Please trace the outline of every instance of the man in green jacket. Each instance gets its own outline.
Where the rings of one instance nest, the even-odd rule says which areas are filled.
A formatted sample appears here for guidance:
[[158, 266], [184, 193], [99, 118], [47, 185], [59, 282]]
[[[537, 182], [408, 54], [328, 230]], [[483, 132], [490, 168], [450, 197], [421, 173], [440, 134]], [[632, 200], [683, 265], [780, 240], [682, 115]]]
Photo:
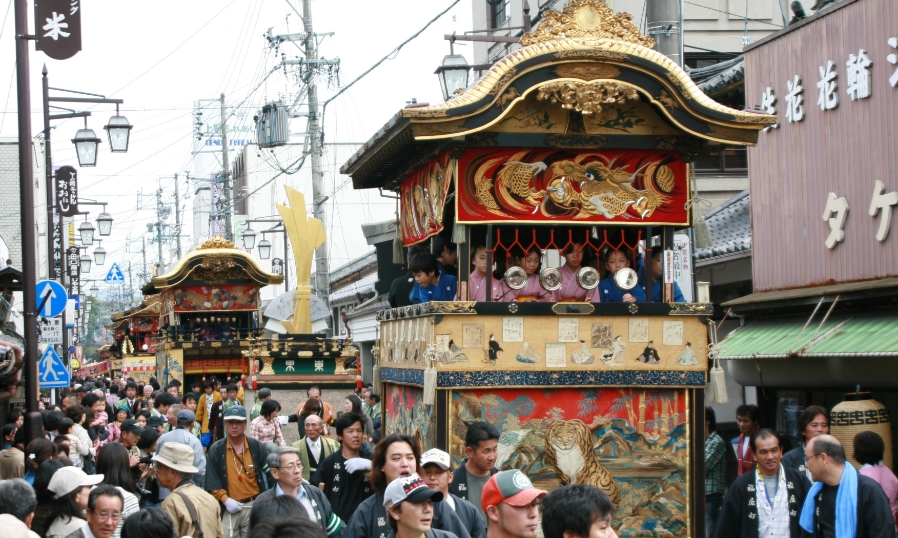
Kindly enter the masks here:
[[273, 482], [269, 475], [269, 470], [267, 461], [269, 452], [262, 443], [244, 434], [247, 424], [247, 413], [245, 407], [233, 404], [224, 414], [223, 420], [226, 436], [212, 445], [208, 450], [205, 489], [223, 505], [222, 524], [224, 535], [230, 538], [244, 538], [247, 532], [252, 504], [259, 495], [268, 490]]
[[316, 415], [310, 415], [305, 420], [304, 426], [306, 435], [292, 445], [299, 453], [303, 468], [301, 477], [307, 482], [316, 471], [319, 465], [324, 459], [340, 449], [339, 444], [336, 440], [322, 436], [323, 428], [322, 419]]

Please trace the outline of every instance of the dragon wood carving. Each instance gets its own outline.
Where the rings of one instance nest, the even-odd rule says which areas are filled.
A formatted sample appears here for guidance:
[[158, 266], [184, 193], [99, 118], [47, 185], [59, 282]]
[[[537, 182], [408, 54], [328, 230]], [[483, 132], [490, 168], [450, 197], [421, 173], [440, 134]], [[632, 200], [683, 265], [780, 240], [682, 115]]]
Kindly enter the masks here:
[[[616, 165], [617, 158], [609, 159], [597, 153], [583, 153], [571, 159], [557, 161], [548, 166], [543, 162], [521, 162], [526, 152], [513, 154], [492, 176], [485, 172], [498, 164], [501, 159], [487, 159], [474, 174], [475, 195], [487, 210], [498, 215], [509, 214], [523, 215], [541, 213], [545, 216], [553, 216], [563, 213], [579, 220], [600, 215], [610, 220], [618, 216], [643, 219], [650, 217], [655, 210], [670, 201], [674, 185], [674, 173], [661, 159], [650, 160], [635, 164]], [[534, 188], [534, 184], [546, 186], [542, 189]]]

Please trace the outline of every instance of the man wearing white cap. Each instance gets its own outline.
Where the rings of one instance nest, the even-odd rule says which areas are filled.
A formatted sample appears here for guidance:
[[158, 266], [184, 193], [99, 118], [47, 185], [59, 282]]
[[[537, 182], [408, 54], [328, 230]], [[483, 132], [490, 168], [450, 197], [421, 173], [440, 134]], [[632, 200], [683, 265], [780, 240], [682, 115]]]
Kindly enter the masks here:
[[486, 534], [485, 524], [478, 510], [469, 502], [449, 493], [449, 486], [453, 479], [453, 474], [450, 470], [450, 457], [448, 453], [438, 449], [432, 449], [422, 454], [420, 466], [422, 478], [430, 489], [442, 492], [444, 504], [448, 504], [456, 513], [470, 534], [472, 538], [485, 538]]
[[386, 508], [390, 526], [396, 538], [421, 538], [422, 534], [427, 538], [456, 538], [456, 535], [450, 532], [431, 528], [434, 512], [432, 503], [441, 501], [444, 493], [429, 489], [419, 475], [413, 473], [394, 480], [388, 485], [384, 493], [384, 499], [383, 506]]
[[196, 485], [192, 480], [198, 470], [194, 463], [196, 454], [194, 449], [186, 444], [169, 440], [153, 457], [156, 469], [156, 476], [160, 486], [172, 491], [160, 506], [173, 520], [177, 536], [198, 536], [197, 525], [205, 538], [223, 538], [223, 533], [219, 513], [219, 503], [214, 497]]

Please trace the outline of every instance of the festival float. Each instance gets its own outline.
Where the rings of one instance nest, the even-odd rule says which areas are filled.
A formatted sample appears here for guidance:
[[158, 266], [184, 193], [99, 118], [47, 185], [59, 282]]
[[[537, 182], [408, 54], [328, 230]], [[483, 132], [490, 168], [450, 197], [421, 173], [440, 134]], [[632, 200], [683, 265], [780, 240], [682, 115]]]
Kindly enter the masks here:
[[[772, 116], [727, 108], [704, 95], [680, 67], [653, 49], [653, 39], [641, 35], [626, 13], [615, 14], [602, 0], [574, 0], [562, 11], [546, 11], [539, 26], [521, 38], [521, 48], [498, 60], [478, 82], [437, 106], [407, 106], [392, 117], [342, 168], [357, 189], [381, 189], [398, 195], [400, 239], [407, 248], [440, 234], [458, 244], [458, 300], [426, 303], [382, 311], [376, 350], [376, 392], [383, 394], [385, 433], [411, 433], [425, 446], [449, 451], [455, 467], [463, 462], [465, 432], [471, 422], [488, 421], [501, 430], [496, 467], [522, 469], [537, 486], [548, 490], [570, 483], [589, 483], [607, 492], [617, 508], [613, 524], [619, 536], [669, 535], [692, 536], [704, 525], [704, 399], [709, 360], [716, 352], [712, 304], [674, 301], [672, 261], [675, 231], [691, 228], [695, 157], [725, 146], [755, 145], [760, 131], [776, 121]], [[513, 252], [540, 251], [540, 297], [552, 297], [563, 281], [560, 253], [577, 246], [587, 259], [600, 259], [610, 251], [623, 251], [632, 269], [618, 271], [612, 280], [621, 291], [660, 282], [661, 300], [629, 303], [549, 300], [522, 302], [487, 293], [484, 301], [468, 301], [471, 252], [484, 246], [487, 256], [486, 291], [499, 279], [506, 290], [525, 286], [530, 276], [509, 260]], [[585, 293], [595, 289], [606, 275], [603, 263], [583, 264], [574, 281]], [[656, 249], [665, 251], [659, 280], [646, 267]]]
[[161, 383], [176, 379], [187, 383], [214, 375], [225, 383], [232, 383], [249, 390], [282, 384], [353, 384], [358, 378], [356, 370], [346, 368], [348, 362], [356, 364], [358, 351], [349, 339], [326, 338], [311, 331], [310, 300], [311, 295], [310, 278], [312, 256], [325, 237], [320, 221], [307, 217], [302, 194], [286, 186], [290, 206], [278, 204], [290, 237], [296, 263], [298, 285], [290, 305], [290, 316], [281, 321], [287, 332], [280, 334], [265, 330], [260, 297], [261, 287], [282, 283], [283, 276], [265, 271], [253, 257], [222, 237], [211, 238], [176, 263], [170, 271], [153, 279], [151, 285], [144, 288], [144, 293], [158, 293], [160, 309], [158, 316], [159, 340], [156, 349], [156, 370], [162, 374]]

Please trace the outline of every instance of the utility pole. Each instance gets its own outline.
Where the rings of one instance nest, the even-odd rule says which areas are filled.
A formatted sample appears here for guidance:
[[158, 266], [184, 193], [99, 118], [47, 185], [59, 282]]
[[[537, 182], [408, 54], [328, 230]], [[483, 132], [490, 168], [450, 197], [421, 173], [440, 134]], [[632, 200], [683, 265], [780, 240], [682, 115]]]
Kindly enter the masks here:
[[158, 255], [157, 274], [161, 274], [163, 268], [162, 231], [162, 224], [161, 220], [162, 210], [162, 197], [161, 182], [160, 186], [157, 190], [157, 205], [156, 238], [158, 249]]
[[[309, 69], [309, 78], [307, 88], [308, 107], [309, 111], [308, 120], [308, 136], [311, 142], [311, 163], [313, 198], [313, 216], [321, 222], [327, 231], [326, 217], [324, 203], [324, 189], [323, 174], [321, 170], [321, 134], [322, 128], [319, 123], [319, 106], [317, 88], [314, 78], [314, 70]], [[315, 293], [327, 304], [329, 285], [328, 243], [326, 239], [316, 251], [315, 258]], [[308, 64], [313, 65], [317, 60], [317, 45], [312, 22], [311, 0], [303, 0], [303, 18], [305, 37], [305, 56]]]
[[145, 237], [142, 237], [142, 248], [143, 266], [141, 275], [142, 279], [141, 283], [143, 284], [143, 279], [147, 279], [147, 269], [146, 250]]
[[222, 144], [222, 174], [223, 190], [225, 213], [225, 232], [224, 237], [229, 240], [233, 241], [231, 214], [232, 209], [231, 205], [230, 186], [230, 173], [228, 156], [227, 121], [227, 117], [225, 103], [225, 94], [222, 92], [220, 97], [221, 103], [221, 122]]
[[128, 263], [129, 281], [129, 296], [133, 302], [134, 291], [133, 286], [133, 276], [132, 271], [131, 262], [130, 259]]
[[175, 187], [175, 217], [176, 247], [177, 260], [180, 260], [182, 255], [181, 246], [181, 235], [180, 220], [179, 197], [178, 174], [174, 173]]
[[[21, 214], [23, 319], [25, 344], [23, 363], [27, 417], [24, 424], [26, 444], [39, 436], [42, 427], [42, 419], [38, 411], [38, 345], [37, 322], [35, 245], [33, 168], [32, 157], [31, 100], [29, 74], [29, 40], [34, 38], [28, 32], [28, 4], [26, 0], [14, 0], [14, 32], [16, 40], [16, 68], [17, 90], [19, 168], [19, 181]], [[47, 230], [49, 240], [53, 230]]]

